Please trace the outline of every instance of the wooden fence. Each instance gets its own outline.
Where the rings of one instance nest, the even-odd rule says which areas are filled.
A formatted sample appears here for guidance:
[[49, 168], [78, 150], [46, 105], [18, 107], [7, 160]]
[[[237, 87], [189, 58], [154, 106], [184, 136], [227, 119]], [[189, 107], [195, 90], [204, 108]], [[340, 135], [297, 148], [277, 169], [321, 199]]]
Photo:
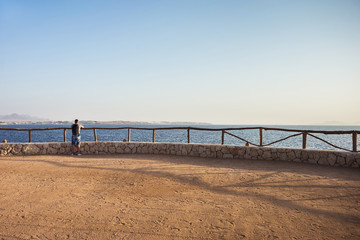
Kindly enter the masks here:
[[[94, 141], [97, 141], [97, 134], [96, 130], [122, 130], [127, 129], [128, 135], [126, 141], [131, 142], [131, 130], [141, 130], [152, 131], [152, 142], [155, 142], [155, 132], [163, 130], [187, 130], [187, 142], [191, 144], [191, 138], [190, 134], [191, 130], [204, 131], [221, 131], [221, 144], [224, 144], [225, 135], [231, 136], [241, 140], [254, 146], [263, 147], [272, 145], [286, 140], [290, 138], [302, 135], [302, 148], [306, 150], [307, 144], [307, 137], [310, 136], [331, 146], [337, 149], [344, 150], [342, 151], [358, 152], [357, 147], [357, 136], [360, 132], [355, 130], [349, 131], [327, 131], [307, 130], [285, 129], [279, 128], [257, 127], [231, 128], [224, 128], [220, 129], [192, 127], [171, 127], [153, 128], [131, 127], [105, 128], [107, 127], [94, 127], [90, 128], [86, 128], [83, 130], [93, 130], [94, 137]], [[339, 135], [346, 134], [350, 134], [352, 137], [352, 149], [346, 149], [335, 145], [313, 134]], [[294, 134], [272, 142], [267, 144], [263, 144], [263, 131], [271, 131], [293, 132]], [[33, 128], [29, 129], [15, 128], [0, 128], [0, 130], [15, 131], [27, 131], [29, 138], [29, 142], [31, 142], [31, 135], [32, 131], [40, 131], [59, 130], [63, 130], [64, 143], [66, 141], [67, 131], [71, 128], [59, 127], [57, 128]], [[247, 140], [241, 137], [229, 132], [235, 130], [259, 130], [259, 143], [255, 143]]]

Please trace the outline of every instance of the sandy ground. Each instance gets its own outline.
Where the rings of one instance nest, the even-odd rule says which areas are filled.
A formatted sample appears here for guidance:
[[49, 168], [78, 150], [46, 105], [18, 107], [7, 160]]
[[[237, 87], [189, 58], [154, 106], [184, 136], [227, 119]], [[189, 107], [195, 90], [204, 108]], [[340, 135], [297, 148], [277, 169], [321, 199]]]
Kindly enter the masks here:
[[282, 162], [273, 162], [238, 160], [226, 160], [154, 155], [119, 155], [115, 156], [46, 156], [0, 157], [0, 239], [360, 239], [360, 170]]

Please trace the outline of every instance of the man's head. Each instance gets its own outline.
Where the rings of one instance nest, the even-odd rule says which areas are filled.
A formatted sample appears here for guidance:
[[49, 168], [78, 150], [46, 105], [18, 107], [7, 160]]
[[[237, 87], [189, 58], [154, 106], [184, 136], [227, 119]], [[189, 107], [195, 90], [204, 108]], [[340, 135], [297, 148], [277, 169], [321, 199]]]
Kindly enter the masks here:
[[78, 123], [78, 119], [75, 119], [75, 123]]

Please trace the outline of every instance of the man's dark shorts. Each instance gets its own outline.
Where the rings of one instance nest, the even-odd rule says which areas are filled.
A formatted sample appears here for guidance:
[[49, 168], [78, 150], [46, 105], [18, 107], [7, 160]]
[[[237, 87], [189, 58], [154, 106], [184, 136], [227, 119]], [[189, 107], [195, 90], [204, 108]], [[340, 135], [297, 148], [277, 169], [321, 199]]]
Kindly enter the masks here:
[[81, 141], [81, 136], [76, 134], [77, 135], [72, 135], [72, 145], [80, 145]]

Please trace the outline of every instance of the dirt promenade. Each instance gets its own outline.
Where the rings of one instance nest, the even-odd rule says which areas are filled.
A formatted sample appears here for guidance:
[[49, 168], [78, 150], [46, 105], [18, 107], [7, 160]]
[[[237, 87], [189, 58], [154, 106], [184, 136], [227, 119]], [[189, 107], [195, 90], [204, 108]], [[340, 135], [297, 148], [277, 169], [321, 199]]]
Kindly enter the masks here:
[[44, 156], [0, 157], [0, 239], [246, 239], [360, 239], [360, 170], [283, 162], [211, 159], [185, 157], [150, 155], [115, 155], [111, 156]]

